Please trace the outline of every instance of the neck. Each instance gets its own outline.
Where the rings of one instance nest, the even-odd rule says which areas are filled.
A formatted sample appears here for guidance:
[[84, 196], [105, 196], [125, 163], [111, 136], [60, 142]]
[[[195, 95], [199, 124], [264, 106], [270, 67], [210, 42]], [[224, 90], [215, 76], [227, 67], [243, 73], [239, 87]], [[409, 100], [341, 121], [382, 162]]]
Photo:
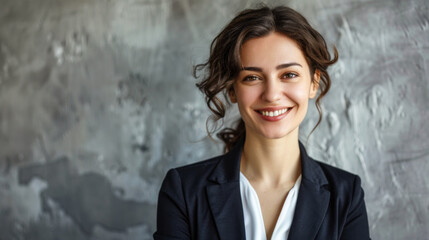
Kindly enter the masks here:
[[301, 173], [300, 153], [298, 139], [298, 128], [297, 130], [282, 138], [278, 139], [268, 139], [246, 133], [246, 137], [241, 157], [240, 168], [241, 172], [251, 181], [257, 181], [262, 183], [265, 185], [275, 187], [286, 183], [295, 182]]

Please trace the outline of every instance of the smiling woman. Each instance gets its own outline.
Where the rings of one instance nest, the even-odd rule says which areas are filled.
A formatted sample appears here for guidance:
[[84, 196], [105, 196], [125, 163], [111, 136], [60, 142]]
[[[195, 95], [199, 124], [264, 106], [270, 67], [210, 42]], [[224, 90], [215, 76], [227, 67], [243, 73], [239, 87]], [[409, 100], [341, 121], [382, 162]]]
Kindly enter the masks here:
[[218, 134], [225, 144], [226, 154], [205, 161], [169, 170], [159, 193], [157, 230], [154, 234], [155, 239], [347, 239], [370, 239], [363, 191], [358, 176], [314, 160], [306, 154], [305, 149], [298, 139], [299, 127], [307, 112], [309, 99], [316, 98], [316, 105], [321, 115], [320, 100], [329, 90], [330, 79], [326, 69], [338, 59], [336, 49], [332, 60], [322, 36], [310, 26], [304, 17], [288, 7], [263, 8], [243, 10], [231, 21], [213, 41], [208, 62], [197, 66], [195, 70], [206, 70], [206, 77], [197, 85], [206, 96], [207, 105], [217, 119], [224, 118], [226, 106], [217, 95], [222, 94], [233, 104], [237, 104], [241, 117], [235, 129], [227, 128]]
[[319, 75], [317, 70], [311, 77], [310, 69], [302, 52], [296, 42], [283, 34], [273, 32], [266, 36], [249, 40], [242, 45], [240, 56], [242, 65], [242, 69], [239, 73], [237, 79], [229, 93], [230, 98], [233, 103], [237, 103], [242, 118], [245, 123], [247, 137], [251, 138], [255, 135], [270, 139], [277, 139], [288, 136], [298, 139], [298, 127], [304, 118], [306, 114], [308, 106], [308, 99], [315, 97], [318, 89]]

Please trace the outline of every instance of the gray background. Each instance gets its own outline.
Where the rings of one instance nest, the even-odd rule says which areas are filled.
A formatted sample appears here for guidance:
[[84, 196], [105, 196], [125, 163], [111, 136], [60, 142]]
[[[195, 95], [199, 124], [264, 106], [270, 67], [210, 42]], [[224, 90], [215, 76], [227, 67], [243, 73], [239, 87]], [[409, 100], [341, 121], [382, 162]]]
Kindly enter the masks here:
[[[150, 239], [155, 227], [155, 214], [157, 195], [162, 179], [169, 168], [204, 159], [221, 153], [221, 145], [216, 145], [205, 136], [205, 121], [209, 113], [191, 75], [192, 65], [207, 59], [209, 43], [225, 24], [242, 8], [254, 5], [254, 1], [164, 0], [92, 0], [0, 0], [0, 240], [31, 239]], [[327, 42], [338, 47], [341, 59], [330, 71], [334, 84], [323, 104], [325, 114], [322, 124], [308, 140], [308, 151], [313, 157], [361, 175], [365, 192], [371, 232], [374, 239], [429, 239], [429, 139], [429, 0], [379, 1], [353, 0], [303, 0], [285, 2], [305, 15], [326, 38]], [[313, 106], [301, 128], [304, 140], [318, 117]], [[230, 116], [237, 116], [233, 107]]]

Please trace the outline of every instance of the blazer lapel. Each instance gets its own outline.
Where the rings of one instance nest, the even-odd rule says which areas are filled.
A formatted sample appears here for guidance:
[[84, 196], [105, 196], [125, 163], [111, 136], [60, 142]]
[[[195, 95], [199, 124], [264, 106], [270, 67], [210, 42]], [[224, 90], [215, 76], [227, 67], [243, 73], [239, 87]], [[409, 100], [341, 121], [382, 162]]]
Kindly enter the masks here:
[[218, 165], [209, 178], [214, 184], [207, 186], [206, 191], [211, 211], [213, 215], [220, 239], [245, 239], [244, 218], [241, 200], [239, 180], [241, 150], [243, 143], [243, 139], [229, 152], [220, 160]]
[[319, 229], [326, 212], [329, 202], [330, 193], [325, 190], [319, 189], [313, 185], [314, 184], [303, 179], [300, 187], [297, 202], [297, 204], [291, 228], [290, 227], [289, 239], [315, 239], [317, 233]]
[[217, 186], [214, 185], [207, 188], [207, 192], [211, 210], [214, 218], [219, 235], [220, 239], [244, 239], [245, 234], [244, 229], [244, 220], [241, 201], [240, 193], [238, 184], [228, 183]]
[[297, 203], [292, 224], [290, 230], [288, 239], [315, 239], [316, 236], [326, 213], [328, 207], [330, 196], [330, 192], [323, 187], [328, 183], [326, 178], [320, 166], [314, 162], [311, 158], [310, 159], [301, 143], [300, 142], [300, 147], [302, 170], [302, 180], [298, 195]]

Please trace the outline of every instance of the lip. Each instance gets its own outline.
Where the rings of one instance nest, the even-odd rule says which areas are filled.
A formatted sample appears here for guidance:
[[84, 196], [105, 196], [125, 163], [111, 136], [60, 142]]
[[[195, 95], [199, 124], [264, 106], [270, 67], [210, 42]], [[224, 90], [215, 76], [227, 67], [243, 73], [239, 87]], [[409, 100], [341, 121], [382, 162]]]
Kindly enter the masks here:
[[[288, 114], [294, 107], [268, 107], [266, 108], [256, 109], [255, 112], [264, 120], [272, 122], [279, 121], [286, 117]], [[281, 110], [283, 109], [287, 109], [287, 111], [283, 113], [276, 116], [267, 116], [262, 114], [262, 111], [276, 111]]]
[[279, 106], [277, 107], [269, 107], [257, 109], [254, 110], [257, 111], [274, 111], [283, 109], [288, 108], [293, 108], [291, 107], [283, 106]]

